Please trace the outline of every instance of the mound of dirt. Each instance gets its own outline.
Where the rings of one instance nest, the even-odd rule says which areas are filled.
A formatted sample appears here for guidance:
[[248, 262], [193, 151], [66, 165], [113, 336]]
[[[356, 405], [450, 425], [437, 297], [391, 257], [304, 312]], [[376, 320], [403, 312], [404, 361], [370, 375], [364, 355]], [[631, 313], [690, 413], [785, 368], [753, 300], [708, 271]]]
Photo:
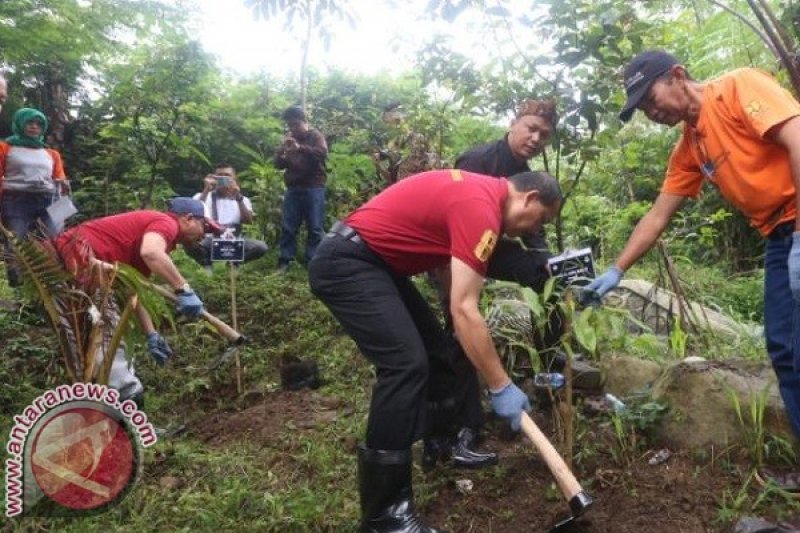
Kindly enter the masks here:
[[303, 390], [299, 391], [277, 391], [264, 394], [263, 400], [244, 410], [218, 412], [205, 417], [190, 428], [190, 434], [199, 440], [214, 446], [221, 446], [233, 442], [256, 442], [266, 446], [279, 444], [281, 434], [287, 431], [298, 430], [310, 430], [320, 425], [334, 421], [336, 417], [346, 415], [347, 411], [340, 408], [342, 402], [336, 398]]

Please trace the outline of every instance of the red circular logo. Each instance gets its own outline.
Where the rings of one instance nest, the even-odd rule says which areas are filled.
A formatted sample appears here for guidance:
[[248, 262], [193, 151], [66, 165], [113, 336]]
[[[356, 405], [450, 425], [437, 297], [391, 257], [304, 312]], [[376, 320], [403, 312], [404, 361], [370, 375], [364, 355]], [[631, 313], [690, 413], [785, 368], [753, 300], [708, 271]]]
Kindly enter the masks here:
[[42, 492], [57, 503], [67, 508], [79, 510], [95, 509], [113, 501], [135, 479], [135, 450], [125, 426], [117, 419], [100, 408], [82, 407], [68, 408], [55, 414], [41, 426], [35, 437], [31, 450], [31, 462], [33, 475]]

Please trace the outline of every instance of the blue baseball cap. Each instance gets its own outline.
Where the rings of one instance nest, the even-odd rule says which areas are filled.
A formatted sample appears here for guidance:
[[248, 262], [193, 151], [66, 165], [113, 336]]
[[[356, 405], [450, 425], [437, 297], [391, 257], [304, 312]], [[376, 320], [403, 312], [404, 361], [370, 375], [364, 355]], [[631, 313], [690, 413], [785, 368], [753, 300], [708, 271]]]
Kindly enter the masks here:
[[651, 87], [659, 77], [669, 71], [671, 67], [680, 63], [674, 56], [662, 50], [647, 50], [634, 57], [625, 68], [624, 75], [624, 83], [627, 99], [618, 117], [624, 122], [629, 121], [638, 106], [648, 93]]
[[206, 217], [204, 204], [200, 201], [189, 197], [175, 197], [168, 202], [168, 211], [174, 214], [189, 214], [196, 218], [201, 218], [204, 222], [204, 228], [206, 233], [212, 233], [218, 235], [222, 233], [224, 229], [215, 221]]

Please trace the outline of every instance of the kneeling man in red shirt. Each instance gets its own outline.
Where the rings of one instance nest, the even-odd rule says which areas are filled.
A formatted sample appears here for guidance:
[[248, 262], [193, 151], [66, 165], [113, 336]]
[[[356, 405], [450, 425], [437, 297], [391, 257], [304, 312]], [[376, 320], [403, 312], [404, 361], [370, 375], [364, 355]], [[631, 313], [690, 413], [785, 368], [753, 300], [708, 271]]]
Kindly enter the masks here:
[[[220, 233], [222, 229], [214, 220], [206, 219], [202, 202], [186, 197], [171, 199], [168, 212], [141, 210], [90, 220], [66, 231], [56, 240], [56, 247], [68, 270], [80, 281], [85, 275], [89, 262], [94, 259], [109, 263], [119, 262], [133, 267], [146, 277], [154, 273], [173, 288], [177, 297], [176, 312], [191, 317], [199, 316], [203, 310], [203, 303], [187, 283], [169, 256], [178, 244], [193, 245], [208, 233]], [[121, 400], [132, 399], [142, 408], [143, 398], [143, 387], [126, 357], [123, 344], [114, 355], [108, 386], [119, 390]], [[162, 366], [173, 353], [165, 339], [156, 331], [151, 318], [140, 304], [135, 311], [141, 327], [147, 338], [148, 349], [155, 362]], [[104, 342], [108, 343], [119, 319], [119, 307], [114, 302], [104, 319], [110, 323], [104, 334]], [[100, 368], [100, 361], [96, 361], [96, 368]]]

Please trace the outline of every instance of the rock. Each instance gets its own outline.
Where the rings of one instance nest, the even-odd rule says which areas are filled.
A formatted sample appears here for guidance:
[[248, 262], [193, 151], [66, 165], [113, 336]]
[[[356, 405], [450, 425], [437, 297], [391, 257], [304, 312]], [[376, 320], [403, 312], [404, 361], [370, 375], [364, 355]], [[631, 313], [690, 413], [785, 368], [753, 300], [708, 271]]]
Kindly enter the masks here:
[[163, 488], [169, 490], [175, 490], [181, 488], [183, 485], [183, 481], [175, 476], [164, 476], [159, 479], [159, 485]]
[[474, 489], [474, 484], [472, 480], [468, 479], [460, 479], [455, 481], [456, 490], [463, 495], [468, 495]]
[[778, 435], [792, 441], [792, 434], [777, 387], [774, 374], [762, 371], [768, 366], [756, 372], [747, 369], [747, 365], [739, 365], [734, 361], [726, 361], [725, 366], [719, 365], [704, 369], [700, 369], [680, 363], [674, 363], [667, 367], [653, 386], [653, 400], [669, 404], [670, 410], [658, 432], [667, 444], [674, 448], [687, 449], [704, 448], [710, 446], [723, 447], [735, 442], [744, 442], [740, 425], [734, 407], [733, 394], [737, 399], [744, 415], [748, 417], [750, 403], [765, 387], [769, 388], [764, 419], [765, 431], [770, 434]]
[[632, 393], [647, 390], [661, 374], [662, 370], [661, 366], [656, 362], [625, 356], [610, 358], [601, 358], [597, 363], [606, 375], [605, 390], [617, 396], [625, 396]]
[[661, 464], [665, 462], [670, 458], [672, 454], [670, 450], [666, 448], [656, 451], [648, 461], [648, 465], [655, 466]]
[[734, 525], [733, 533], [777, 533], [787, 532], [791, 531], [783, 528], [759, 518], [753, 517], [743, 517]]
[[[626, 308], [638, 319], [644, 321], [656, 334], [668, 334], [673, 322], [673, 318], [678, 312], [678, 302], [674, 293], [645, 280], [623, 279], [617, 288], [612, 291], [606, 299], [606, 304]], [[708, 329], [729, 337], [737, 337], [742, 335], [753, 336], [760, 336], [764, 330], [761, 326], [748, 323], [741, 323], [722, 313], [694, 302], [690, 302], [691, 310], [699, 327]]]
[[705, 363], [708, 361], [704, 358], [699, 356], [689, 356], [684, 358], [682, 361], [685, 364], [698, 364]]

